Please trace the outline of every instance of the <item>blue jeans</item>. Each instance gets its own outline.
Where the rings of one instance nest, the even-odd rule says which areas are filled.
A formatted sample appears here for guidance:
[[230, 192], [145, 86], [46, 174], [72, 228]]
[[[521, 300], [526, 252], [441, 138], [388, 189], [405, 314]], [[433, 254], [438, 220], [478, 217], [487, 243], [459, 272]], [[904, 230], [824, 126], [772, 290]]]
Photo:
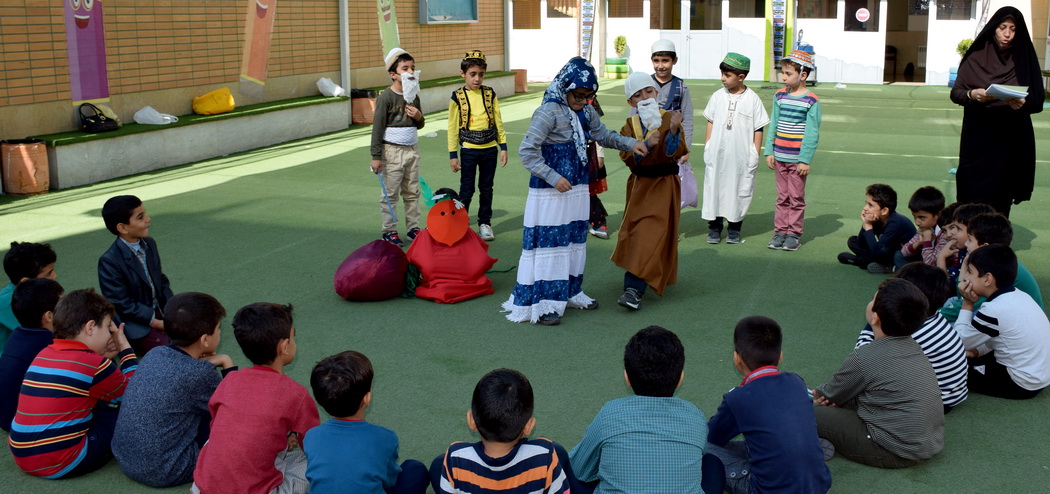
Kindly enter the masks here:
[[95, 471], [104, 466], [113, 457], [111, 448], [111, 444], [119, 411], [119, 407], [106, 402], [100, 401], [92, 411], [92, 418], [91, 425], [86, 437], [85, 450], [85, 456], [77, 466], [60, 478], [71, 478]]
[[459, 195], [460, 200], [468, 212], [475, 190], [475, 176], [477, 176], [478, 186], [480, 197], [477, 216], [478, 224], [491, 225], [493, 192], [493, 185], [500, 148], [498, 146], [482, 149], [460, 148], [461, 177]]

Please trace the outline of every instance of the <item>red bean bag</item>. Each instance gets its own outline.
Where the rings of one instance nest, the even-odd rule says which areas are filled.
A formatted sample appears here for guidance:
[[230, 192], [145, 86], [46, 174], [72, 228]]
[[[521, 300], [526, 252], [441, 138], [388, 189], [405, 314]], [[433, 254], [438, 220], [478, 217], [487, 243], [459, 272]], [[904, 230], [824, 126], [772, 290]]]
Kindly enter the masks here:
[[377, 301], [389, 299], [400, 295], [404, 288], [405, 277], [409, 263], [405, 253], [400, 247], [383, 240], [375, 240], [355, 250], [339, 266], [334, 277], [334, 289], [344, 299], [358, 301]]

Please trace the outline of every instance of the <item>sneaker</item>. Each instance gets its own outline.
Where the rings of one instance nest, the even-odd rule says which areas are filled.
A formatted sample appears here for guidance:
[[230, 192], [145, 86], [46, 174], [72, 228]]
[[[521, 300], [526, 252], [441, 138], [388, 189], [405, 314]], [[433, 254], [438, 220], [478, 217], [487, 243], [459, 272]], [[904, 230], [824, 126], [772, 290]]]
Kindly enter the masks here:
[[576, 306], [577, 309], [590, 311], [588, 310], [596, 310], [599, 306], [597, 301], [596, 300], [592, 300], [589, 304], [581, 306]]
[[738, 231], [729, 230], [726, 240], [727, 244], [737, 244], [744, 243], [740, 232]]
[[840, 252], [837, 258], [839, 263], [850, 265], [857, 265], [858, 256], [850, 252]]
[[539, 318], [537, 322], [542, 325], [549, 326], [556, 325], [560, 323], [560, 316], [556, 312], [552, 312], [543, 315]]
[[387, 232], [382, 234], [382, 239], [391, 243], [399, 247], [403, 247], [404, 243], [397, 232]]
[[782, 233], [775, 233], [768, 245], [768, 248], [778, 250], [783, 248], [786, 239], [786, 235]]
[[712, 244], [719, 244], [721, 241], [721, 231], [717, 230], [711, 229], [707, 237], [707, 243]]
[[788, 234], [785, 238], [784, 242], [780, 250], [793, 251], [798, 250], [801, 244], [800, 238], [798, 235]]
[[867, 271], [872, 274], [889, 274], [894, 272], [894, 266], [884, 265], [876, 262], [872, 262], [867, 265]]
[[638, 291], [632, 288], [627, 288], [623, 294], [618, 300], [619, 305], [631, 310], [639, 310], [642, 296]]
[[825, 462], [829, 460], [834, 457], [835, 451], [835, 445], [828, 440], [824, 438], [818, 438], [820, 443], [823, 454], [823, 458]]
[[601, 239], [608, 239], [609, 235], [606, 226], [602, 226], [598, 227], [589, 229], [589, 233], [594, 236]]
[[480, 224], [478, 230], [479, 236], [486, 241], [491, 241], [495, 239], [494, 233], [490, 225], [486, 224]]
[[409, 241], [414, 241], [415, 239], [418, 235], [421, 229], [417, 228], [412, 228], [407, 232], [406, 236], [408, 237]]

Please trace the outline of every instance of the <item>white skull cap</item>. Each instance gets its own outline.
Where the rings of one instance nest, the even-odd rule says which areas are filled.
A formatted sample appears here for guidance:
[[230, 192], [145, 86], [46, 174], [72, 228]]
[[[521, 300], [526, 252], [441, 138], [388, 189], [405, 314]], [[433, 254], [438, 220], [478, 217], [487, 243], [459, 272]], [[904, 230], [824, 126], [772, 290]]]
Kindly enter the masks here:
[[639, 91], [647, 87], [656, 87], [656, 86], [651, 76], [643, 72], [634, 72], [629, 75], [625, 81], [625, 92], [627, 97], [629, 98]]
[[652, 44], [651, 49], [651, 53], [654, 54], [658, 52], [676, 52], [675, 44], [671, 41], [666, 39], [661, 39]]

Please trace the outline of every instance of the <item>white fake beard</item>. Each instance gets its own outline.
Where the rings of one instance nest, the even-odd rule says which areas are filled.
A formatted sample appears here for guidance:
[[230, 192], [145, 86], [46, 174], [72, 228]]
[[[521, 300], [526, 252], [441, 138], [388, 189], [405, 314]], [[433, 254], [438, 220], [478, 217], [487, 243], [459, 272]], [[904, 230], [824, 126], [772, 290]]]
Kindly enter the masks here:
[[650, 131], [655, 131], [662, 125], [662, 115], [655, 99], [650, 98], [637, 103], [637, 109], [639, 117], [646, 128]]
[[401, 74], [403, 94], [405, 101], [410, 104], [413, 103], [419, 91], [419, 82], [421, 71], [417, 70], [413, 73], [406, 72]]

